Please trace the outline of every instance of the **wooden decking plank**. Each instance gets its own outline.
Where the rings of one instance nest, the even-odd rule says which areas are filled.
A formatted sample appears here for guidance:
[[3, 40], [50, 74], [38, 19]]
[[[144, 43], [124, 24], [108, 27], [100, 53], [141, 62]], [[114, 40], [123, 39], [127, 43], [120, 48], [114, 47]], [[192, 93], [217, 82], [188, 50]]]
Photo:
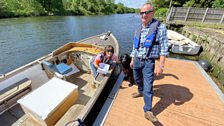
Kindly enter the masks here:
[[191, 125], [204, 126], [220, 126], [224, 125], [223, 119], [224, 117], [224, 104], [214, 89], [209, 83], [208, 81], [195, 64], [195, 62], [190, 62], [183, 60], [167, 59], [165, 68], [163, 76], [157, 77], [155, 78], [154, 89], [153, 106], [153, 110], [155, 114], [160, 121], [154, 124], [144, 118], [143, 105], [143, 98], [132, 98], [131, 94], [137, 91], [137, 86], [128, 87], [127, 82], [124, 81], [120, 90], [113, 104], [111, 109], [108, 114], [104, 123], [105, 126], [126, 126], [133, 125], [144, 126], [149, 125], [181, 126]]

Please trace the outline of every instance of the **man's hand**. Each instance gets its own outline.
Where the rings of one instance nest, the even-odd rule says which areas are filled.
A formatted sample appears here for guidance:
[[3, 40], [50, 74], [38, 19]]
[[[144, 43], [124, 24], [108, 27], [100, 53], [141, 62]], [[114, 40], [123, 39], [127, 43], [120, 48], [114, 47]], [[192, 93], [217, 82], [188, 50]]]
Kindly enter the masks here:
[[158, 76], [162, 74], [163, 72], [163, 68], [159, 66], [157, 68], [156, 66], [155, 72], [156, 76]]
[[159, 62], [158, 66], [156, 67], [155, 72], [156, 76], [158, 76], [162, 74], [163, 72], [165, 62], [165, 58], [167, 57], [164, 56], [160, 56], [160, 58], [158, 62]]
[[130, 64], [130, 66], [133, 70], [134, 58], [132, 58]]

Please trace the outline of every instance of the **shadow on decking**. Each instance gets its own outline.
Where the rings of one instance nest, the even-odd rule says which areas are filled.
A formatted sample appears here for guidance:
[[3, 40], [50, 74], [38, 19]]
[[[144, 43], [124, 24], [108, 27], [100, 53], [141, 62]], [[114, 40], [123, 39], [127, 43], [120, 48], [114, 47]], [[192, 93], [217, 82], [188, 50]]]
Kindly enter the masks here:
[[[163, 84], [161, 85], [155, 85], [154, 88], [154, 95], [155, 97], [159, 97], [161, 99], [154, 105], [153, 109], [153, 113], [156, 115], [160, 114], [163, 111], [169, 106], [172, 104], [176, 105], [177, 106], [182, 105], [186, 102], [190, 101], [193, 97], [193, 95], [188, 88], [182, 86], [170, 84]], [[152, 123], [156, 126], [161, 126], [163, 125], [159, 122], [154, 122], [156, 123]]]
[[[190, 101], [193, 97], [193, 95], [188, 88], [187, 88], [183, 86], [171, 84], [160, 84], [158, 85], [154, 85], [154, 95], [155, 97], [159, 97], [161, 99], [154, 105], [153, 109], [153, 113], [156, 115], [158, 115], [163, 111], [169, 106], [172, 104], [177, 105], [177, 106], [182, 105], [186, 102]], [[165, 78], [165, 76], [172, 77], [177, 80], [179, 80], [179, 79], [176, 75], [168, 73], [166, 73], [159, 76], [155, 76], [155, 80], [159, 80]], [[163, 126], [163, 124], [158, 121], [159, 122], [152, 123], [156, 126]]]
[[176, 75], [168, 73], [164, 73], [159, 76], [155, 76], [155, 80], [159, 80], [164, 78], [166, 76], [170, 76], [178, 80], [180, 79], [176, 76]]

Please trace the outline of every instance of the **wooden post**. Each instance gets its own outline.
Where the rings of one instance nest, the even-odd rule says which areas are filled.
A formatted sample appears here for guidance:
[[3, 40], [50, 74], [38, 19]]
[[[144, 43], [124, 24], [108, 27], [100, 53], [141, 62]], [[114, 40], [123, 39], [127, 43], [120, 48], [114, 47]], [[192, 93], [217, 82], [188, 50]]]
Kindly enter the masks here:
[[224, 19], [224, 12], [220, 21], [220, 23], [221, 25]]
[[205, 19], [209, 8], [206, 8], [204, 15], [202, 19], [202, 21], [203, 23]]
[[172, 4], [172, 0], [170, 0], [169, 9], [170, 10]]
[[172, 15], [173, 11], [173, 7], [170, 8], [172, 9], [170, 9], [168, 14], [167, 17], [166, 21], [170, 21], [173, 16]]
[[191, 7], [189, 7], [186, 14], [184, 22], [185, 21], [186, 22], [190, 11]]

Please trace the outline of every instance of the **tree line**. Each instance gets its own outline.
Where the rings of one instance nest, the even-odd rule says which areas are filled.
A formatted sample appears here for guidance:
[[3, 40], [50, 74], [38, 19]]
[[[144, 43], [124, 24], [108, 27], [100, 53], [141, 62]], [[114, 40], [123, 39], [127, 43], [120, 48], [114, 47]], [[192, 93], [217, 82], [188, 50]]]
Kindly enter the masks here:
[[[95, 15], [110, 14], [114, 14], [119, 13], [117, 14], [128, 13], [138, 13], [139, 9], [130, 8], [126, 7], [121, 3], [115, 4], [114, 0], [0, 0], [0, 18], [9, 17], [30, 16], [52, 15]], [[170, 5], [177, 7], [195, 7], [208, 8], [206, 7], [213, 8], [224, 8], [224, 0], [172, 0], [172, 4]], [[168, 10], [170, 3], [171, 0], [150, 0], [154, 5], [156, 9], [156, 16], [165, 16]]]
[[137, 9], [125, 7], [122, 3], [115, 4], [113, 0], [1, 0], [0, 3], [0, 18], [7, 17], [31, 16], [50, 15], [95, 15], [108, 14], [112, 14], [119, 13], [117, 14], [128, 13], [135, 13]]

